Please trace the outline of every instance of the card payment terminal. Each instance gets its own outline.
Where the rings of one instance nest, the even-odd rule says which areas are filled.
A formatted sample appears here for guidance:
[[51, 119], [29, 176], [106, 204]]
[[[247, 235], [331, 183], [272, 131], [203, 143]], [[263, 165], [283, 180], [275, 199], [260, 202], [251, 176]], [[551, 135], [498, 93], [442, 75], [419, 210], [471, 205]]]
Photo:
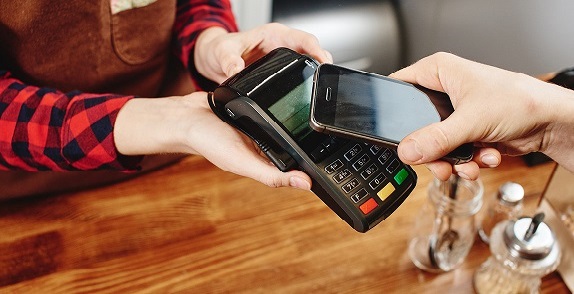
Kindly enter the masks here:
[[297, 169], [304, 171], [312, 178], [312, 191], [332, 210], [358, 232], [366, 232], [395, 211], [415, 187], [417, 176], [411, 168], [400, 161], [394, 151], [383, 147], [331, 136], [313, 131], [309, 125], [310, 106], [313, 84], [313, 76], [318, 65], [313, 59], [285, 48], [278, 48], [258, 60], [224, 82], [208, 96], [209, 103], [213, 111], [223, 120], [242, 131], [254, 141], [274, 164], [282, 171]]

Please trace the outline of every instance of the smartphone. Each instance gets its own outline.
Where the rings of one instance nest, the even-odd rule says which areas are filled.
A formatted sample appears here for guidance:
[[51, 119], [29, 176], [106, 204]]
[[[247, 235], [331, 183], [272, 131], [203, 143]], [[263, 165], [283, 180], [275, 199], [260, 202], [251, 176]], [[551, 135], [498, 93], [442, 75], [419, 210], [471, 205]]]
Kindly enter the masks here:
[[[447, 118], [454, 110], [450, 100], [447, 94], [380, 75], [347, 68], [331, 64], [322, 64], [315, 73], [310, 116], [310, 125], [315, 131], [327, 133], [343, 137], [356, 139], [390, 148], [396, 148], [401, 140], [414, 131]], [[470, 161], [473, 155], [473, 143], [468, 143], [459, 147], [442, 159], [454, 164], [458, 164]]]

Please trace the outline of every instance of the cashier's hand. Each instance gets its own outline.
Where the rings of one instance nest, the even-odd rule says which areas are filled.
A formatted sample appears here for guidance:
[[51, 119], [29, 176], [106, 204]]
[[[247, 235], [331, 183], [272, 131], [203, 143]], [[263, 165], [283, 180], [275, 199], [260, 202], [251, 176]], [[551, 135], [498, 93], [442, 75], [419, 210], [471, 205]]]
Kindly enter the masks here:
[[276, 23], [270, 23], [244, 32], [230, 33], [219, 27], [211, 27], [202, 32], [198, 38], [194, 52], [194, 62], [198, 72], [217, 83], [221, 83], [232, 75], [242, 70], [247, 65], [278, 47], [287, 47], [303, 54], [308, 54], [321, 63], [332, 63], [332, 57], [330, 53], [321, 48], [316, 37], [308, 33]]
[[[467, 60], [448, 53], [438, 53], [422, 59], [414, 64], [391, 75], [392, 77], [439, 91], [446, 92], [450, 97], [455, 110], [451, 116], [442, 122], [436, 123], [414, 132], [402, 140], [398, 147], [398, 155], [406, 164], [425, 164], [437, 178], [445, 180], [454, 172], [467, 179], [476, 179], [479, 174], [479, 167], [497, 167], [501, 161], [501, 154], [518, 155], [538, 151], [542, 152], [570, 170], [574, 172], [574, 111], [574, 91], [542, 81], [527, 75], [508, 71]], [[473, 141], [477, 147], [473, 161], [453, 166], [439, 159], [462, 144]]]
[[193, 147], [193, 152], [201, 155], [214, 164], [223, 170], [254, 179], [270, 187], [293, 187], [306, 190], [310, 190], [311, 186], [311, 179], [307, 174], [301, 171], [296, 171], [282, 172], [275, 166], [270, 161], [260, 150], [255, 143], [246, 136], [217, 117], [209, 107], [206, 100], [203, 96], [197, 105], [198, 110], [194, 115], [194, 120], [197, 127], [194, 127], [189, 134], [189, 145]]
[[177, 153], [195, 154], [203, 156], [208, 160], [221, 169], [254, 179], [272, 187], [284, 187], [289, 186], [309, 190], [311, 186], [311, 180], [309, 176], [301, 171], [282, 172], [276, 168], [250, 139], [217, 117], [207, 104], [207, 92], [195, 92], [182, 97], [146, 98], [132, 99], [126, 103], [119, 113], [114, 126], [114, 142], [119, 153], [125, 155], [135, 155]]

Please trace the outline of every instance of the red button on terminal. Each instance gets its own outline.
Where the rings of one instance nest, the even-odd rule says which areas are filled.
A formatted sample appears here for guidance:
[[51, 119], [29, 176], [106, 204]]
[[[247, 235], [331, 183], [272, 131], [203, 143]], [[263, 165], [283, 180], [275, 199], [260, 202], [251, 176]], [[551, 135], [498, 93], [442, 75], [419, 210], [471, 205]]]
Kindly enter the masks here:
[[365, 215], [369, 213], [378, 206], [377, 202], [372, 198], [369, 199], [359, 207], [360, 209]]

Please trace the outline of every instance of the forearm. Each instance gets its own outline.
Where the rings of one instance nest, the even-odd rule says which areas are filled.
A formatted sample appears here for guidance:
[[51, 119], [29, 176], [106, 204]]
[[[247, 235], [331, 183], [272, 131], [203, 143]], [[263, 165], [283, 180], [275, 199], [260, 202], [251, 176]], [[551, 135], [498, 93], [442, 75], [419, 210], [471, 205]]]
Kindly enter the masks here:
[[193, 122], [193, 114], [197, 112], [198, 106], [190, 102], [187, 97], [169, 97], [167, 98], [157, 98], [151, 99], [139, 98], [130, 100], [119, 112], [114, 128], [114, 138], [116, 147], [119, 153], [126, 155], [161, 154], [162, 153], [197, 153], [188, 146], [186, 135], [190, 127], [189, 124]]
[[90, 170], [101, 169], [132, 170], [138, 167], [140, 159], [120, 156], [116, 152], [112, 136], [112, 127], [119, 109], [133, 96], [127, 96], [108, 94], [94, 94], [77, 92], [65, 93], [53, 89], [43, 88], [25, 84], [4, 71], [0, 73], [0, 100], [5, 107], [0, 107], [0, 160], [0, 169], [37, 171], [35, 170]]

